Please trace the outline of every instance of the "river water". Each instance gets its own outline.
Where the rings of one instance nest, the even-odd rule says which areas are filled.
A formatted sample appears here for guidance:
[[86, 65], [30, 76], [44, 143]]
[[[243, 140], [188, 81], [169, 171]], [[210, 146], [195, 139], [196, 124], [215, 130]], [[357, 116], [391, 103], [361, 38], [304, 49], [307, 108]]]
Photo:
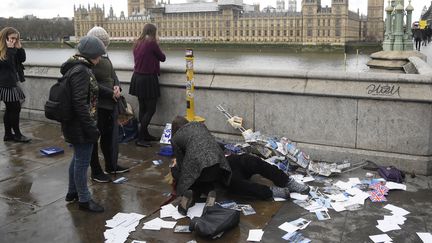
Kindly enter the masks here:
[[[341, 71], [358, 72], [366, 72], [370, 69], [365, 64], [370, 60], [369, 55], [363, 54], [347, 54], [347, 59], [345, 63], [343, 53], [298, 53], [267, 51], [260, 52], [256, 51], [222, 51], [194, 50], [195, 62], [195, 69], [204, 68], [225, 67], [243, 69], [257, 69], [264, 68], [268, 69], [293, 70], [311, 70], [316, 71], [323, 70], [327, 71], [331, 70], [339, 72]], [[59, 65], [76, 52], [72, 49], [61, 49], [43, 48], [39, 49], [33, 48], [26, 48], [27, 56], [27, 62], [35, 64]], [[133, 58], [131, 50], [108, 50], [109, 56], [115, 66], [128, 67], [133, 68]], [[183, 67], [185, 65], [184, 54], [184, 50], [163, 50], [168, 59], [162, 65]]]

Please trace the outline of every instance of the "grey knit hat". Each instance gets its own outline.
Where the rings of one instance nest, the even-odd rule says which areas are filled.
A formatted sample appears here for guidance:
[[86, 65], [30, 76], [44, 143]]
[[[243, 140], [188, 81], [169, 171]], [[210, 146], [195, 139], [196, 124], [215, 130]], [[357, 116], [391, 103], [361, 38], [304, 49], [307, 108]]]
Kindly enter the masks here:
[[87, 34], [87, 36], [94, 36], [98, 38], [104, 43], [105, 47], [109, 47], [108, 46], [110, 43], [110, 37], [106, 30], [103, 28], [99, 26], [96, 26], [89, 30], [89, 31]]
[[86, 36], [81, 38], [77, 47], [79, 54], [80, 54], [85, 57], [92, 59], [94, 59], [106, 53], [105, 47], [102, 41], [97, 38], [93, 36]]

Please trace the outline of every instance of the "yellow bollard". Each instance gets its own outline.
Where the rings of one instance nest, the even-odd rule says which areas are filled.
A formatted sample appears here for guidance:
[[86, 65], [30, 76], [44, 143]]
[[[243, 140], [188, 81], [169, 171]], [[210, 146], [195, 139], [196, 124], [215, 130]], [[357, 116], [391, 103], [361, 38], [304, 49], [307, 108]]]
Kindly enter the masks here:
[[195, 115], [195, 112], [194, 107], [195, 109], [194, 100], [194, 74], [193, 65], [194, 59], [193, 50], [191, 49], [186, 49], [185, 53], [186, 67], [186, 76], [187, 80], [186, 87], [186, 119], [189, 121], [193, 121], [204, 122], [205, 120], [204, 118]]

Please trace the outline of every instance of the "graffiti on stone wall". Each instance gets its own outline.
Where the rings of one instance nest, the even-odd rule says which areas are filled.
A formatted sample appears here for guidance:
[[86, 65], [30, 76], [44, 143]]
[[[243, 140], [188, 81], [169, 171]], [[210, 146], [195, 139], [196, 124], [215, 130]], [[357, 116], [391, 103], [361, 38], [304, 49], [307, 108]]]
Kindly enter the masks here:
[[32, 68], [27, 68], [26, 70], [26, 74], [29, 75], [44, 75], [48, 74], [49, 68], [50, 67], [30, 67]]
[[388, 84], [370, 84], [366, 89], [368, 95], [379, 96], [393, 96], [398, 95], [396, 96], [400, 97], [400, 86]]

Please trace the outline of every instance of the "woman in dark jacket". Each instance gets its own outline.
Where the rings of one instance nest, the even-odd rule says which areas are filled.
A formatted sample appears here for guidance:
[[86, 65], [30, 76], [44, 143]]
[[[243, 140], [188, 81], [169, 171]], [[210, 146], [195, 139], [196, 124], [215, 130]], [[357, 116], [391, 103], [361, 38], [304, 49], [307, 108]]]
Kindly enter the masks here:
[[105, 54], [105, 48], [102, 42], [98, 38], [91, 36], [87, 36], [80, 39], [78, 46], [78, 54], [72, 57], [63, 64], [61, 68], [61, 72], [65, 77], [70, 87], [73, 118], [68, 121], [62, 122], [61, 127], [66, 142], [72, 144], [74, 151], [73, 157], [69, 169], [69, 181], [68, 192], [66, 196], [66, 201], [71, 202], [77, 200], [79, 201], [79, 209], [94, 212], [103, 212], [104, 208], [93, 201], [87, 186], [87, 171], [90, 161], [93, 148], [93, 144], [97, 142], [99, 138], [99, 132], [96, 124], [97, 120], [98, 84], [90, 68], [99, 62], [102, 55]]
[[25, 81], [22, 63], [26, 60], [26, 54], [21, 44], [19, 32], [15, 29], [11, 27], [5, 27], [0, 32], [0, 98], [5, 104], [6, 108], [3, 119], [5, 128], [4, 141], [29, 142], [32, 140], [22, 134], [19, 127], [19, 123], [21, 107], [21, 101], [25, 99], [25, 95], [18, 85], [18, 81], [22, 82]]
[[134, 71], [131, 81], [129, 93], [130, 94], [138, 97], [139, 105], [139, 111], [140, 129], [136, 146], [149, 147], [151, 146], [150, 141], [158, 141], [158, 138], [151, 135], [148, 130], [148, 126], [156, 110], [157, 99], [160, 97], [160, 92], [158, 76], [160, 75], [160, 62], [164, 62], [166, 58], [164, 53], [161, 50], [157, 42], [156, 37], [157, 30], [155, 25], [148, 23], [144, 25], [142, 34], [138, 39], [134, 47], [133, 52], [135, 64]]

